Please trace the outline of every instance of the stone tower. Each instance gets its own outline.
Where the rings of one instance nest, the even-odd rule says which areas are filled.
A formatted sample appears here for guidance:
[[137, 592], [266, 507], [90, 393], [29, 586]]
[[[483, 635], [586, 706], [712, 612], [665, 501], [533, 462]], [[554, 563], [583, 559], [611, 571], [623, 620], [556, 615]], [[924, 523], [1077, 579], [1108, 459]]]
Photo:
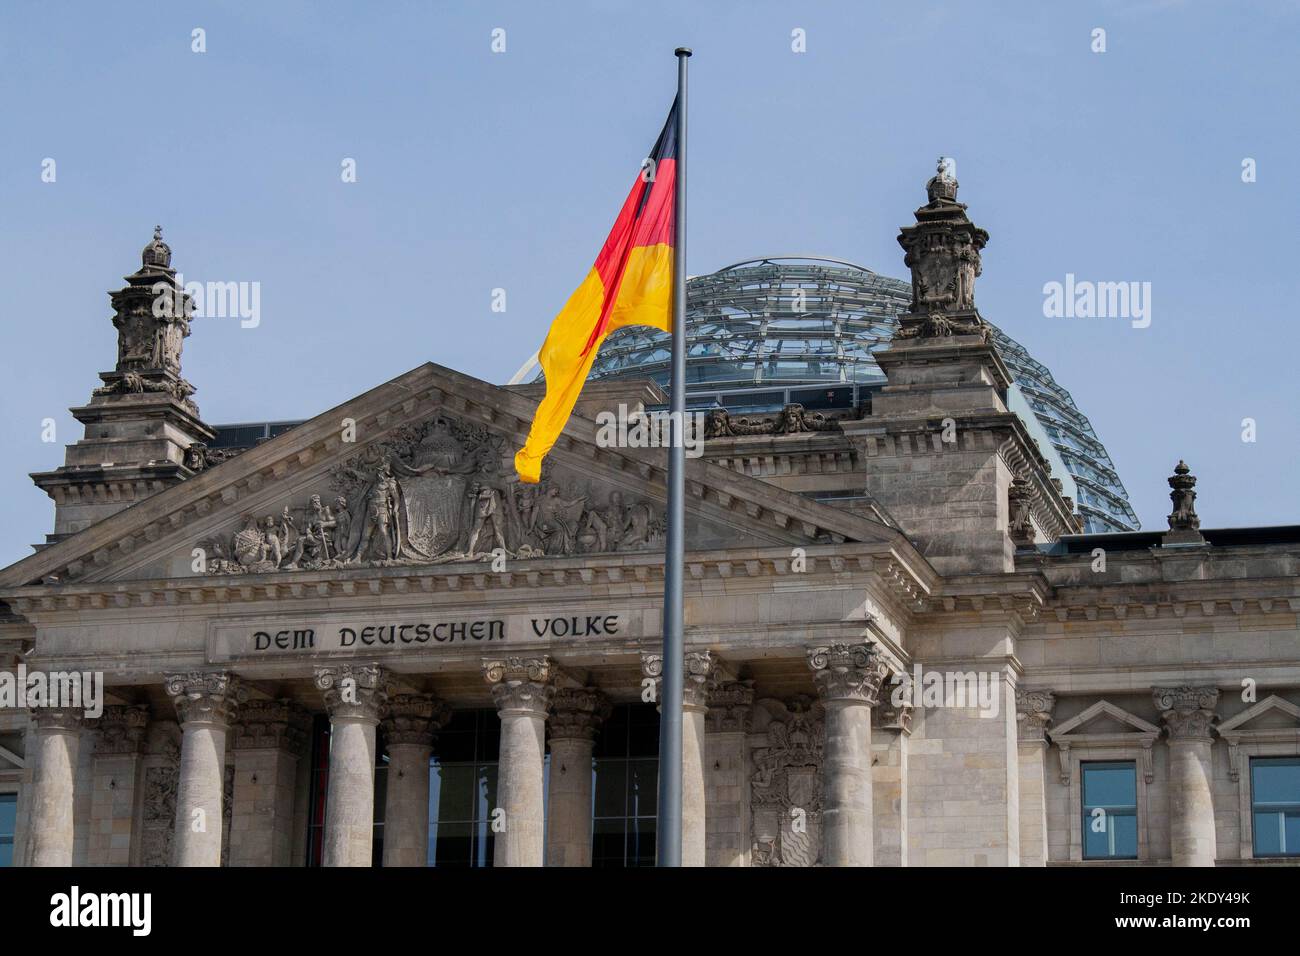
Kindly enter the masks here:
[[47, 544], [76, 532], [190, 476], [202, 467], [201, 449], [216, 435], [201, 419], [192, 395], [196, 389], [181, 377], [182, 340], [190, 334], [192, 303], [179, 285], [171, 261], [171, 248], [161, 239], [161, 227], [156, 227], [153, 239], [143, 248], [141, 269], [124, 279], [128, 285], [109, 294], [114, 313], [113, 323], [119, 334], [115, 370], [99, 374], [104, 385], [93, 390], [90, 404], [69, 409], [85, 427], [83, 438], [66, 448], [65, 463], [55, 471], [32, 474], [32, 480], [54, 500], [56, 507], [54, 533], [47, 536]]
[[958, 185], [941, 158], [936, 175], [926, 184], [928, 202], [915, 212], [915, 224], [903, 227], [898, 238], [912, 276], [912, 304], [889, 348], [874, 354], [889, 382], [874, 399], [870, 416], [842, 426], [866, 460], [866, 486], [942, 573], [985, 573], [1013, 571], [1015, 549], [1078, 530], [1071, 504], [1050, 479], [1051, 468], [1018, 416], [1009, 410], [1006, 399], [1013, 377], [993, 344], [989, 327], [975, 307], [974, 287], [988, 233], [974, 224], [956, 198]]

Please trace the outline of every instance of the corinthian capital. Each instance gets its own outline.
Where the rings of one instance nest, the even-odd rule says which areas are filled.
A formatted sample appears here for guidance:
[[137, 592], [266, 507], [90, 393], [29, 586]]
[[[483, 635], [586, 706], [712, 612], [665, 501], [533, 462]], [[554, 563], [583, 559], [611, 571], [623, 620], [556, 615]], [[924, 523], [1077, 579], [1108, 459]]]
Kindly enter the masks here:
[[1015, 692], [1016, 698], [1018, 738], [1025, 741], [1045, 741], [1047, 728], [1051, 722], [1056, 699], [1052, 691], [1040, 690], [1026, 690], [1016, 686]]
[[315, 667], [315, 685], [323, 694], [326, 707], [331, 719], [354, 719], [377, 723], [381, 710], [389, 696], [390, 683], [384, 669], [378, 665], [343, 664]]
[[306, 743], [310, 726], [310, 717], [297, 705], [289, 700], [258, 700], [248, 702], [241, 707], [239, 721], [234, 728], [233, 748], [238, 750], [253, 749], [278, 749], [293, 753], [302, 751]]
[[552, 715], [547, 723], [551, 740], [594, 740], [597, 730], [611, 712], [611, 705], [601, 692], [593, 688], [560, 689], [555, 692]]
[[857, 701], [874, 706], [878, 701], [878, 693], [888, 669], [875, 645], [869, 642], [853, 643], [839, 643], [809, 648], [807, 659], [820, 695], [824, 701], [840, 700]]
[[80, 731], [83, 725], [84, 710], [79, 708], [51, 707], [31, 707], [28, 714], [36, 724], [38, 732], [51, 733], [74, 733]]
[[555, 690], [553, 682], [555, 669], [549, 657], [486, 659], [483, 664], [483, 674], [490, 687], [492, 695], [501, 717], [513, 713], [544, 717], [550, 707]]
[[385, 739], [389, 745], [398, 744], [416, 744], [424, 746], [432, 746], [434, 734], [446, 724], [451, 716], [451, 709], [441, 700], [431, 695], [402, 694], [390, 697], [382, 712], [382, 723]]
[[247, 698], [247, 692], [237, 676], [225, 671], [192, 671], [164, 676], [165, 689], [176, 708], [180, 723], [231, 724], [236, 718], [239, 706]]
[[134, 754], [141, 752], [149, 719], [149, 708], [145, 705], [107, 705], [99, 719], [86, 722], [97, 731], [94, 748], [94, 753], [103, 755]]
[[1212, 726], [1219, 696], [1218, 688], [1211, 685], [1196, 686], [1184, 685], [1176, 687], [1156, 687], [1152, 689], [1154, 705], [1160, 712], [1171, 740], [1188, 739], [1210, 740], [1212, 735]]
[[718, 684], [711, 693], [708, 700], [708, 713], [706, 717], [706, 727], [709, 732], [748, 732], [750, 725], [754, 695], [754, 680], [728, 681]]
[[[712, 690], [716, 687], [716, 660], [710, 651], [685, 652], [683, 660], [683, 708], [706, 710]], [[662, 701], [664, 660], [661, 654], [643, 653], [641, 659], [643, 676], [655, 680], [655, 701]]]

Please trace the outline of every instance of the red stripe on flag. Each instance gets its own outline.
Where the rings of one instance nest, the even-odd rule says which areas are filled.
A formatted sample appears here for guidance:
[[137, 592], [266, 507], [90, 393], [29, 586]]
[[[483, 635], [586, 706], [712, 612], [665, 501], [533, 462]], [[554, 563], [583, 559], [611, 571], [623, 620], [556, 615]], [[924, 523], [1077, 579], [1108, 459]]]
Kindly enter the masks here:
[[[604, 334], [608, 326], [611, 312], [617, 300], [629, 253], [634, 248], [661, 244], [672, 245], [674, 240], [675, 206], [675, 159], [663, 159], [655, 169], [655, 180], [647, 184], [640, 173], [594, 265], [605, 291], [601, 313], [581, 354], [585, 356]], [[640, 199], [648, 188], [649, 194], [642, 208]]]

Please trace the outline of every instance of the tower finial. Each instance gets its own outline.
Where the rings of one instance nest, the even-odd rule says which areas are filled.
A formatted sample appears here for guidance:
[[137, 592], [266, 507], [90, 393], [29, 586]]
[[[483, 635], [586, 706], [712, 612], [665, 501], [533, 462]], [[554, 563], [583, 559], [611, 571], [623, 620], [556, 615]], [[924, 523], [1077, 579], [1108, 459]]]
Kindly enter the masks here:
[[162, 225], [155, 225], [152, 241], [144, 249], [142, 253], [142, 265], [144, 269], [152, 271], [157, 269], [170, 270], [171, 254], [171, 249], [162, 239]]

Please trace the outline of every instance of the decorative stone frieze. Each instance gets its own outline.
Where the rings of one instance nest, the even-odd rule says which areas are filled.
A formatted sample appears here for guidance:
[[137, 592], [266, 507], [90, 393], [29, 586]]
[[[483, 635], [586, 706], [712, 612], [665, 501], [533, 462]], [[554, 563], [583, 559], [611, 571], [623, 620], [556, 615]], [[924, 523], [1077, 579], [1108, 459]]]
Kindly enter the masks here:
[[483, 661], [483, 676], [488, 683], [499, 714], [505, 715], [512, 712], [545, 715], [551, 706], [555, 691], [553, 683], [555, 669], [550, 657], [521, 658], [516, 657]]
[[807, 649], [807, 658], [819, 693], [824, 700], [857, 700], [872, 706], [878, 703], [880, 687], [888, 672], [888, 668], [875, 645], [869, 642], [856, 644], [836, 643]]
[[247, 698], [247, 692], [238, 677], [226, 671], [193, 671], [182, 673], [165, 675], [164, 682], [165, 691], [173, 701], [182, 725], [189, 723], [231, 724], [237, 715], [239, 705]]
[[391, 687], [386, 670], [379, 665], [342, 663], [337, 665], [315, 667], [315, 685], [323, 693], [326, 707], [332, 719], [356, 719], [377, 723], [381, 711], [388, 699]]
[[1188, 739], [1210, 740], [1219, 696], [1219, 689], [1211, 685], [1200, 686], [1184, 685], [1179, 687], [1153, 688], [1153, 700], [1160, 713], [1171, 740]]
[[1015, 687], [1018, 735], [1021, 741], [1047, 741], [1046, 731], [1051, 722], [1052, 714], [1056, 701], [1054, 693], [1046, 690], [1031, 690]]

